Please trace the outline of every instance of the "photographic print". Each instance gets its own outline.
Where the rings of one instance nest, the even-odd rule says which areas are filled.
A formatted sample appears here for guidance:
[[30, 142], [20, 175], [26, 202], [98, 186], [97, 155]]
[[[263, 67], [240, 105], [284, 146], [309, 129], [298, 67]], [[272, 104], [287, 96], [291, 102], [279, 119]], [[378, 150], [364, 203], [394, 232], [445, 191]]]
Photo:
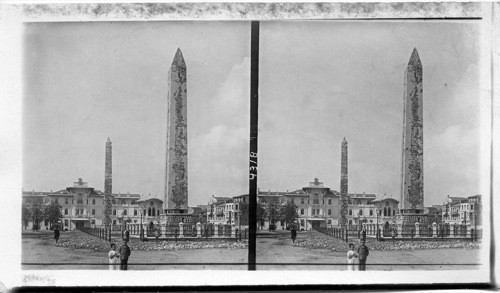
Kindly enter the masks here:
[[22, 219], [22, 269], [152, 270], [167, 269], [246, 269], [248, 238], [248, 208], [240, 195], [247, 192], [248, 181], [246, 156], [248, 147], [249, 43], [249, 24], [244, 22], [95, 22], [27, 23], [24, 27], [23, 164]]
[[488, 225], [483, 210], [489, 196], [489, 166], [483, 162], [490, 143], [486, 134], [491, 130], [482, 123], [482, 116], [487, 114], [482, 106], [481, 91], [484, 81], [481, 77], [481, 22], [472, 20], [440, 21], [374, 21], [327, 21], [265, 22], [261, 23], [259, 138], [260, 176], [258, 198], [257, 269], [276, 270], [345, 270], [349, 271], [446, 270], [479, 270], [489, 264], [483, 253], [489, 246], [482, 236]]

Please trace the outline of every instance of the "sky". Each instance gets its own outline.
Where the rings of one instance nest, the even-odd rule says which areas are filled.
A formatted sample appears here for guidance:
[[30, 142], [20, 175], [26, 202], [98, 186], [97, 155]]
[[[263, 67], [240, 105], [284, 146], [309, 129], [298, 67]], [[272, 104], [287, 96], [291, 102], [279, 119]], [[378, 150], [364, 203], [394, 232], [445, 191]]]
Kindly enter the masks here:
[[248, 192], [249, 104], [250, 24], [246, 22], [95, 22], [91, 23], [27, 23], [24, 28], [23, 121], [23, 189], [41, 191], [60, 190], [72, 185], [79, 177], [98, 190], [104, 190], [105, 141], [110, 137], [113, 147], [113, 192], [149, 194], [163, 199], [167, 109], [167, 80], [168, 72], [177, 48], [181, 48], [187, 66], [188, 116], [188, 181], [189, 205], [207, 204], [211, 196], [234, 196]]
[[332, 189], [340, 190], [340, 174], [341, 143], [344, 136], [348, 142], [349, 162], [349, 192], [384, 194], [400, 199], [401, 153], [403, 118], [403, 90], [404, 72], [414, 47], [418, 50], [423, 66], [424, 190], [425, 205], [442, 204], [445, 196], [467, 196], [478, 194], [480, 190], [480, 145], [490, 142], [481, 141], [480, 114], [480, 25], [472, 21], [450, 22], [409, 21], [405, 22], [304, 21], [284, 22], [263, 22], [260, 29], [259, 124], [259, 190], [282, 191], [300, 189], [316, 178]]

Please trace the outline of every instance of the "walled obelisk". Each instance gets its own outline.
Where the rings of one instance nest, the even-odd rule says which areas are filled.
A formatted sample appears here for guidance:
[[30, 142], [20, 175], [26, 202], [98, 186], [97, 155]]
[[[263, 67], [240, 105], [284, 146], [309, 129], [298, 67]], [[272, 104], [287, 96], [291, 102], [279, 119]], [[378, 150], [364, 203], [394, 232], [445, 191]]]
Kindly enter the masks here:
[[105, 169], [104, 192], [104, 224], [107, 228], [111, 223], [112, 198], [112, 144], [108, 136], [105, 147]]
[[188, 165], [187, 154], [188, 150], [187, 145], [187, 93], [186, 66], [184, 58], [180, 49], [177, 50], [171, 66], [168, 77], [167, 116], [167, 130], [165, 177], [164, 209], [166, 214], [180, 214], [187, 213], [188, 205]]
[[423, 212], [424, 197], [423, 158], [423, 86], [422, 82], [423, 72], [421, 61], [415, 47], [412, 53], [404, 75], [404, 117], [403, 126], [402, 153], [401, 190], [400, 213], [403, 217], [403, 222], [415, 222]]
[[340, 193], [340, 218], [339, 225], [342, 227], [347, 227], [348, 201], [348, 151], [347, 142], [344, 136], [341, 148], [341, 170]]

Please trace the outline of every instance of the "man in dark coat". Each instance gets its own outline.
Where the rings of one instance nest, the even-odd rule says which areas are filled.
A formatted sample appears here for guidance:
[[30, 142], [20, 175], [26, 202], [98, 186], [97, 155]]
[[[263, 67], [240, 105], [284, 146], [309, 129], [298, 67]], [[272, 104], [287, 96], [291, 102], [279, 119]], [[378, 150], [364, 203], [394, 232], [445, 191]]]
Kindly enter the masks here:
[[58, 241], [58, 240], [60, 236], [60, 232], [58, 228], [56, 227], [55, 226], [54, 233], [54, 238], [56, 242], [57, 245]]
[[123, 240], [126, 240], [128, 243], [129, 239], [130, 232], [127, 227], [124, 232], [124, 236]]
[[123, 243], [123, 245], [121, 246], [119, 250], [120, 258], [120, 270], [127, 270], [128, 263], [128, 259], [131, 253], [129, 246], [127, 244], [128, 240], [127, 242], [124, 238]]
[[293, 243], [294, 243], [297, 235], [297, 232], [294, 225], [291, 230], [291, 238]]
[[365, 241], [362, 241], [360, 246], [359, 246], [357, 250], [358, 252], [359, 267], [359, 271], [365, 271], [366, 269], [366, 261], [367, 257], [369, 254], [369, 250], [367, 246], [365, 245]]

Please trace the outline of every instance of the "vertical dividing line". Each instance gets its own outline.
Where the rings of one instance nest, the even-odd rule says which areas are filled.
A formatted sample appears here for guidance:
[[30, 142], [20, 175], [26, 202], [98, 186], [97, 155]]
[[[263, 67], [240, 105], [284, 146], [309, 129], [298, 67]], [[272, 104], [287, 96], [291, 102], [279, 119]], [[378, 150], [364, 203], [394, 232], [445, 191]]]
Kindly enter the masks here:
[[250, 101], [250, 142], [249, 165], [249, 239], [248, 262], [248, 270], [256, 270], [256, 235], [257, 219], [256, 215], [257, 211], [257, 170], [258, 148], [258, 94], [259, 72], [259, 29], [260, 23], [257, 21], [251, 21], [251, 50]]

